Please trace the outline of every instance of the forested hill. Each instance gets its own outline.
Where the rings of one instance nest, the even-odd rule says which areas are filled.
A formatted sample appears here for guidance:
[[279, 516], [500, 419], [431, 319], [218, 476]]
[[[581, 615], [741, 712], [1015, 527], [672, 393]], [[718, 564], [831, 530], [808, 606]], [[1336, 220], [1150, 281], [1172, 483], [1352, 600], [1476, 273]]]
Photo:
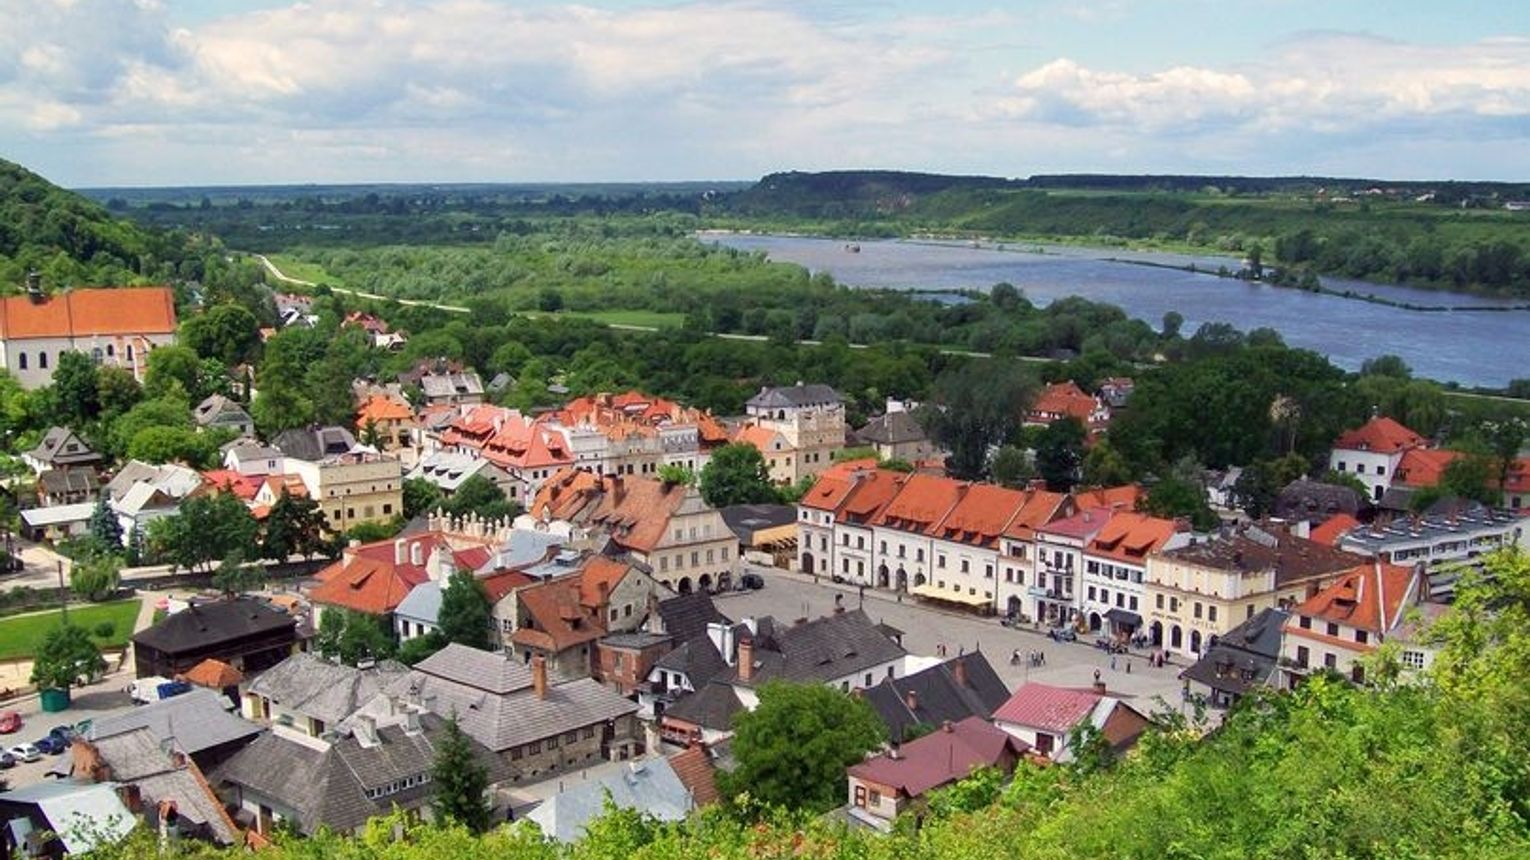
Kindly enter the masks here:
[[14, 163], [0, 159], [0, 291], [18, 288], [30, 268], [39, 270], [50, 287], [89, 284], [120, 284], [164, 278], [164, 266], [176, 264], [185, 254], [185, 240], [179, 236], [160, 232], [109, 214], [103, 207], [73, 192], [64, 189]]
[[908, 172], [847, 170], [824, 172], [783, 172], [766, 175], [753, 187], [720, 200], [722, 208], [739, 215], [765, 217], [786, 215], [810, 219], [864, 218], [897, 215], [908, 210], [925, 197], [950, 190], [985, 190], [1021, 187], [1016, 181], [992, 177], [946, 175]]

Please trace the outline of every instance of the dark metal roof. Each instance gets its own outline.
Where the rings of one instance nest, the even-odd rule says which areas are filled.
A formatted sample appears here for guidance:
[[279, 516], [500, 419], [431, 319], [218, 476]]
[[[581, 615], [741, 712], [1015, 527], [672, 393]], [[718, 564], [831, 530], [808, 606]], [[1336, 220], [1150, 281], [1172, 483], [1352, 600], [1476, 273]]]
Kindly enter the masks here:
[[745, 709], [732, 686], [723, 682], [705, 684], [695, 692], [678, 699], [665, 710], [665, 716], [703, 727], [720, 731], [731, 731], [734, 714]]
[[[899, 678], [886, 678], [864, 692], [864, 696], [889, 729], [889, 738], [902, 739], [908, 728], [920, 724], [938, 726], [947, 721], [958, 722], [971, 716], [987, 719], [1009, 696], [1009, 691], [981, 651], [957, 657], [919, 672]], [[959, 661], [967, 678], [965, 684], [958, 683], [956, 667]]]
[[136, 634], [133, 638], [135, 645], [146, 646], [168, 654], [205, 649], [213, 645], [295, 628], [296, 618], [259, 600], [247, 597], [236, 598], [191, 606]]
[[728, 527], [740, 541], [746, 544], [752, 544], [755, 532], [774, 527], [793, 524], [796, 520], [796, 508], [789, 505], [749, 504], [724, 507], [719, 512]]
[[758, 408], [791, 408], [823, 404], [838, 404], [842, 402], [840, 394], [828, 385], [799, 383], [793, 386], [785, 386], [765, 388], [747, 401], [747, 406]]
[[1217, 639], [1197, 662], [1180, 673], [1180, 679], [1199, 682], [1219, 691], [1241, 696], [1250, 689], [1264, 684], [1276, 667], [1281, 649], [1282, 629], [1289, 615], [1288, 611], [1272, 608], [1263, 610]]
[[907, 411], [896, 411], [869, 420], [867, 424], [855, 432], [856, 438], [861, 441], [876, 444], [906, 444], [928, 440], [928, 435], [915, 416]]

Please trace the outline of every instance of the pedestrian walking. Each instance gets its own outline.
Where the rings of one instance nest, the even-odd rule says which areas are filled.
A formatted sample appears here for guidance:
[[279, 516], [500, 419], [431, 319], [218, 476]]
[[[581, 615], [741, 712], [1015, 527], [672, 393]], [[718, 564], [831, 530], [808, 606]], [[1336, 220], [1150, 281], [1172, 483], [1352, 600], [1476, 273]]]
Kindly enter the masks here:
[[1125, 670], [1127, 674], [1131, 674], [1132, 670], [1132, 664], [1129, 658], [1125, 665]]
[[1113, 672], [1117, 669], [1117, 662], [1116, 655], [1112, 654], [1111, 656], [1110, 667]]
[[1045, 665], [1045, 655], [1044, 651], [1039, 652], [1039, 661], [1040, 665]]

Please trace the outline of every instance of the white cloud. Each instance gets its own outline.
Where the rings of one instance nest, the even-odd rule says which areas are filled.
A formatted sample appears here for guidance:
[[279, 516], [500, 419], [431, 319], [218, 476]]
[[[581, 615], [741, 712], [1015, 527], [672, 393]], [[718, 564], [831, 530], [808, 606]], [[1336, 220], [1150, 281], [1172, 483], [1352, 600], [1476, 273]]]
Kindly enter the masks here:
[[1141, 75], [1087, 68], [1067, 59], [1057, 59], [1018, 77], [996, 111], [999, 115], [1071, 125], [1102, 125], [1134, 128], [1151, 133], [1201, 133], [1209, 127], [1238, 127], [1265, 132], [1308, 130], [1329, 133], [1354, 133], [1393, 123], [1414, 123], [1416, 129], [1449, 136], [1458, 132], [1451, 123], [1490, 119], [1522, 121], [1530, 115], [1530, 39], [1502, 38], [1455, 46], [1419, 46], [1351, 35], [1319, 33], [1290, 40], [1267, 59], [1226, 70], [1181, 66]]

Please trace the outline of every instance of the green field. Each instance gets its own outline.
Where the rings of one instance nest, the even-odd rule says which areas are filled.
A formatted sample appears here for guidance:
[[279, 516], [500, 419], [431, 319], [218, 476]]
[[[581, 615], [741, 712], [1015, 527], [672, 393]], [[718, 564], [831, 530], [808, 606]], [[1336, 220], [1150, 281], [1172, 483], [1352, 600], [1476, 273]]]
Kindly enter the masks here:
[[[108, 603], [84, 605], [68, 609], [69, 622], [90, 631], [97, 644], [104, 648], [119, 648], [125, 646], [132, 635], [140, 604], [138, 598]], [[56, 610], [0, 619], [0, 659], [12, 659], [30, 657], [47, 634], [60, 623], [61, 613]], [[95, 637], [94, 628], [103, 622], [111, 622], [114, 628], [112, 636], [103, 639]]]
[[681, 313], [653, 311], [638, 309], [612, 310], [588, 312], [573, 311], [561, 313], [562, 316], [585, 318], [609, 325], [626, 325], [658, 328], [671, 327], [679, 327], [684, 323], [685, 315]]
[[345, 287], [344, 281], [330, 273], [321, 265], [301, 260], [286, 254], [268, 254], [268, 259], [287, 277], [340, 287]]

